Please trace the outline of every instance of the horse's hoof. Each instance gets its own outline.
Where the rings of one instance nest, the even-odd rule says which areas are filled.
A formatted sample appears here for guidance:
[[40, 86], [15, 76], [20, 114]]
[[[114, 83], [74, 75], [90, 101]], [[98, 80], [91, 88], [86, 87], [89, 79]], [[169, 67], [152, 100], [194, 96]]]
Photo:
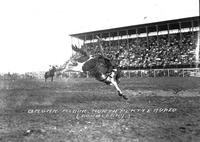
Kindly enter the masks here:
[[123, 99], [128, 100], [127, 96], [123, 95], [122, 94]]
[[128, 100], [127, 96], [125, 95], [124, 95], [118, 91], [118, 95], [121, 97], [123, 97], [123, 99]]
[[122, 93], [118, 91], [118, 95], [120, 96], [124, 96], [123, 95]]
[[108, 84], [110, 87], [111, 83], [109, 82], [105, 82], [107, 86]]

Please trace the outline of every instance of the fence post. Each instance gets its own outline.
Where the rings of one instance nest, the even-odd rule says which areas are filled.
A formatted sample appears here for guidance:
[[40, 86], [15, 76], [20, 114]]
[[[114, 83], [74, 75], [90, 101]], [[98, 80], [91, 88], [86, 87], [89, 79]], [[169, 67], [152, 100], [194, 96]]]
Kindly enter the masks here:
[[196, 69], [196, 77], [198, 72], [197, 68], [196, 67], [195, 71]]
[[149, 69], [148, 72], [148, 77], [150, 77], [151, 71], [151, 69]]
[[168, 78], [170, 76], [169, 73], [169, 69], [167, 69], [168, 73]]

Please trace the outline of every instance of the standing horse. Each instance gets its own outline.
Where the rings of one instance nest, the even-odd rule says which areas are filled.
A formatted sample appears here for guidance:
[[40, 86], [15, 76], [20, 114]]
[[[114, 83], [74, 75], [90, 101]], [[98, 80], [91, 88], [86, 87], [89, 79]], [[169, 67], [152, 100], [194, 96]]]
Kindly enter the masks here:
[[56, 69], [53, 65], [52, 69], [48, 70], [50, 71], [45, 72], [44, 79], [45, 77], [45, 83], [46, 81], [49, 77], [51, 77], [51, 81], [53, 81], [53, 78], [55, 74], [56, 70]]

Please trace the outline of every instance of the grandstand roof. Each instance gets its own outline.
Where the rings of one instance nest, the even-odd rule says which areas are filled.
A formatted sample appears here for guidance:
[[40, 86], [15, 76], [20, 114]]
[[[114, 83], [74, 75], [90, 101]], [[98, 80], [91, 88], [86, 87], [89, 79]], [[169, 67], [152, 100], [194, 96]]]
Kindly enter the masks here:
[[137, 28], [137, 33], [146, 33], [146, 27], [148, 27], [148, 31], [151, 32], [155, 32], [156, 30], [156, 25], [158, 25], [158, 29], [159, 31], [168, 30], [168, 28], [167, 24], [169, 24], [169, 29], [178, 29], [179, 27], [179, 23], [181, 23], [181, 27], [183, 28], [187, 28], [192, 27], [191, 22], [192, 21], [194, 21], [194, 26], [199, 26], [199, 24], [200, 16], [194, 16], [196, 17], [192, 17], [177, 19], [164, 21], [149, 23], [128, 26], [115, 28], [101, 30], [86, 32], [82, 33], [72, 34], [70, 36], [83, 40], [90, 40], [95, 39], [95, 35], [101, 35], [102, 38], [113, 37], [118, 36], [118, 33], [120, 37], [121, 36], [127, 35], [127, 31], [129, 35], [134, 34], [136, 34], [136, 30]]

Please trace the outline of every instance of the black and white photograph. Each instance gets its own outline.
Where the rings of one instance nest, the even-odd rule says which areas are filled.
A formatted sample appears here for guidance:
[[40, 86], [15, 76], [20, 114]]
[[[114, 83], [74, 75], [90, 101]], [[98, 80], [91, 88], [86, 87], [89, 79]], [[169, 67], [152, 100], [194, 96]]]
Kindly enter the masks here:
[[0, 142], [200, 142], [200, 40], [200, 23], [199, 0], [0, 0]]

